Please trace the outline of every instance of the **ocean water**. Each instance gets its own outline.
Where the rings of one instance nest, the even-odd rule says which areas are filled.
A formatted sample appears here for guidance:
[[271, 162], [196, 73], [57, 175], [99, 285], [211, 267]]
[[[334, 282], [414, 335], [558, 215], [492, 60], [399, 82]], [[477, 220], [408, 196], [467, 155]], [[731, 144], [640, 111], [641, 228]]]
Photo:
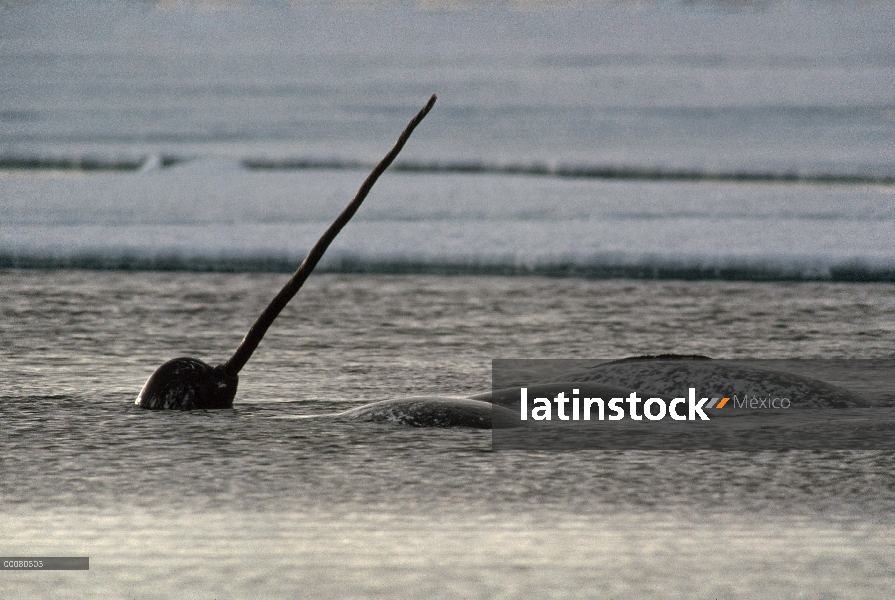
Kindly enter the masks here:
[[[492, 452], [490, 432], [304, 419], [382, 399], [421, 394], [465, 396], [489, 390], [493, 358], [609, 358], [669, 352], [727, 358], [895, 358], [895, 161], [895, 11], [889, 3], [751, 3], [393, 4], [34, 2], [0, 5], [0, 554], [91, 557], [89, 572], [1, 572], [2, 598], [334, 597], [533, 598], [889, 598], [895, 583], [895, 464], [884, 452]], [[435, 107], [243, 370], [234, 410], [164, 413], [134, 408], [136, 392], [159, 364], [178, 355], [222, 361], [431, 92], [440, 95]]]
[[322, 265], [333, 272], [537, 273], [554, 275], [693, 278], [893, 281], [895, 269], [895, 44], [890, 33], [895, 11], [889, 3], [615, 3], [356, 6], [276, 3], [124, 2], [62, 4], [41, 2], [5, 4], [0, 13], [0, 264], [7, 266], [291, 270], [431, 93], [440, 101]]
[[0, 274], [2, 361], [0, 516], [4, 552], [10, 555], [90, 555], [90, 572], [3, 572], [5, 597], [420, 597], [779, 597], [886, 598], [893, 583], [893, 513], [895, 469], [889, 452], [492, 452], [490, 431], [433, 429], [301, 419], [383, 399], [423, 394], [464, 396], [488, 390], [493, 356], [582, 358], [676, 351], [722, 357], [892, 357], [895, 300], [889, 284], [702, 282], [325, 274], [314, 276], [279, 318], [243, 372], [233, 411], [148, 412], [132, 404], [148, 374], [166, 359], [187, 354], [215, 363], [229, 355], [252, 320], [285, 279], [285, 275], [8, 269]]

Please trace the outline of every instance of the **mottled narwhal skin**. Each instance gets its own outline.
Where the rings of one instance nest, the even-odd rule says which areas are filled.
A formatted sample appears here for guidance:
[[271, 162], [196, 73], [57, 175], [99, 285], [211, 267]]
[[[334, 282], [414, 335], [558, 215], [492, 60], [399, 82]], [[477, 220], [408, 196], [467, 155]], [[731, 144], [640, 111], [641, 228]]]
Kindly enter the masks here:
[[414, 427], [462, 427], [484, 429], [519, 427], [525, 424], [519, 421], [517, 413], [492, 403], [466, 398], [449, 398], [433, 396], [422, 396], [374, 402], [333, 416], [341, 420], [354, 420], [377, 423], [394, 423]]
[[136, 404], [143, 408], [160, 410], [165, 409], [182, 410], [205, 409], [232, 409], [238, 383], [238, 376], [228, 373], [223, 365], [213, 367], [196, 358], [182, 357], [170, 360], [159, 367], [147, 381], [136, 400]]

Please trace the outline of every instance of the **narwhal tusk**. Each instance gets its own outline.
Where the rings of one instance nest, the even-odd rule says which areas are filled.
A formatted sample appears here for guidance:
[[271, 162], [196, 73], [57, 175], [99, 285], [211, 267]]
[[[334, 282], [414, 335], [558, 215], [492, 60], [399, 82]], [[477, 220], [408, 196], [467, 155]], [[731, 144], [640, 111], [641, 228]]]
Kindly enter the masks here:
[[429, 112], [435, 103], [437, 96], [433, 94], [426, 105], [409, 123], [392, 149], [373, 170], [361, 186], [356, 196], [319, 239], [292, 277], [257, 319], [233, 355], [223, 366], [228, 373], [235, 375], [239, 373], [254, 352], [269, 327], [282, 310], [300, 289], [336, 236], [354, 215], [379, 177], [388, 167], [400, 152], [415, 128]]
[[147, 381], [136, 400], [136, 404], [144, 408], [157, 409], [231, 408], [238, 383], [238, 374], [253, 354], [271, 324], [290, 300], [294, 297], [318, 263], [333, 240], [354, 215], [379, 177], [389, 166], [400, 152], [415, 128], [430, 111], [436, 100], [434, 93], [425, 106], [408, 124], [392, 149], [373, 170], [360, 187], [355, 197], [318, 240], [292, 277], [257, 319], [232, 356], [226, 363], [213, 368], [200, 360], [184, 357], [171, 360], [159, 367]]

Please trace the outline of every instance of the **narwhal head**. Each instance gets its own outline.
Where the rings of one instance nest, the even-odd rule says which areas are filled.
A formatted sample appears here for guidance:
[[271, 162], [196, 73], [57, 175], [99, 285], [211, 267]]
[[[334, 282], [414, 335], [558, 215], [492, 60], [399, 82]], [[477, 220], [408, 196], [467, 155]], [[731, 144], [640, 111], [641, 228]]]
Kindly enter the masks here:
[[323, 234], [292, 277], [257, 319], [231, 358], [223, 365], [213, 367], [199, 360], [187, 357], [177, 358], [166, 362], [152, 374], [137, 397], [136, 404], [142, 408], [183, 410], [232, 408], [238, 382], [238, 374], [252, 355], [269, 327], [280, 312], [301, 287], [336, 236], [356, 212], [378, 178], [398, 155], [415, 128], [431, 109], [437, 99], [433, 93], [426, 105], [409, 123], [392, 149], [373, 170], [361, 186], [356, 196]]
[[229, 372], [222, 366], [213, 367], [197, 359], [186, 357], [171, 359], [162, 365], [150, 376], [137, 398], [136, 404], [142, 408], [184, 410], [232, 408], [238, 382], [238, 376]]

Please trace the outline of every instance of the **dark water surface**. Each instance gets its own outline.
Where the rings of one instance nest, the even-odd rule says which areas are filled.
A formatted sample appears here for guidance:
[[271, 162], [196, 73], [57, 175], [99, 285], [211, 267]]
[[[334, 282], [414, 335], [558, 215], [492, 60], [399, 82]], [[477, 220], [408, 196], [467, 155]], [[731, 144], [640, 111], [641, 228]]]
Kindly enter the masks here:
[[465, 277], [315, 276], [275, 324], [242, 375], [234, 411], [146, 412], [131, 404], [146, 377], [163, 361], [181, 354], [222, 361], [285, 278], [281, 275], [54, 271], [2, 271], [0, 275], [0, 415], [5, 433], [0, 437], [0, 527], [6, 555], [90, 555], [90, 572], [2, 573], [12, 597], [244, 597], [284, 595], [450, 597], [884, 597], [893, 584], [895, 465], [890, 454], [869, 452], [491, 452], [489, 431], [419, 429], [303, 418], [395, 396], [430, 393], [461, 396], [488, 390], [492, 357], [613, 357], [670, 351], [724, 357], [891, 358], [895, 299], [889, 285], [639, 282]]

